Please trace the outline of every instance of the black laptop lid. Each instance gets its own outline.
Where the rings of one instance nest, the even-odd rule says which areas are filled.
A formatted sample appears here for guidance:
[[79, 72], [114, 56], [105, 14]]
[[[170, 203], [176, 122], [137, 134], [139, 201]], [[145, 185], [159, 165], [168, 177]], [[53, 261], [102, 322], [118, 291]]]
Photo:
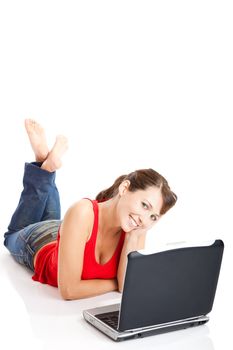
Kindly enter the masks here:
[[136, 251], [129, 254], [124, 287], [121, 304], [119, 327], [120, 331], [169, 322], [202, 315], [205, 315], [211, 311], [215, 295], [221, 264], [224, 245], [222, 240], [216, 240], [213, 245], [207, 246], [190, 247], [174, 249], [148, 255], [144, 255]]

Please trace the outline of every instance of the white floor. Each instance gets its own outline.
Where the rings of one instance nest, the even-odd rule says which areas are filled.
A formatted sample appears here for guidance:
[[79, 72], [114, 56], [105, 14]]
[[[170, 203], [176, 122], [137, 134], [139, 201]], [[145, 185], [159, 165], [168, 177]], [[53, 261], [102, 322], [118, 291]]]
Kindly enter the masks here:
[[82, 316], [82, 310], [97, 306], [101, 306], [107, 303], [111, 304], [120, 301], [120, 294], [116, 292], [110, 293], [96, 297], [73, 301], [65, 301], [61, 299], [57, 288], [35, 282], [31, 279], [32, 273], [14, 261], [5, 248], [1, 246], [0, 251], [1, 301], [0, 307], [1, 313], [1, 336], [0, 345], [4, 344], [4, 350], [16, 348], [25, 350], [30, 349], [51, 349], [52, 344], [57, 349], [80, 349], [80, 346], [87, 346], [87, 349], [98, 349], [125, 348], [129, 349], [144, 348], [148, 349], [197, 350], [219, 350], [231, 348], [230, 343], [230, 318], [232, 314], [231, 301], [232, 291], [227, 286], [229, 282], [227, 270], [231, 272], [226, 267], [230, 258], [230, 252], [228, 257], [226, 252], [217, 291], [213, 310], [209, 315], [211, 320], [205, 325], [190, 329], [139, 339], [116, 343], [102, 334], [85, 322]]
[[119, 343], [115, 343], [83, 321], [82, 310], [120, 301], [120, 294], [112, 293], [77, 301], [63, 301], [56, 288], [32, 281], [31, 272], [16, 263], [0, 241], [0, 350], [82, 349], [101, 350], [116, 348], [165, 350], [214, 350], [233, 349], [231, 336], [233, 290], [232, 286], [233, 234], [232, 216], [233, 180], [232, 153], [233, 146], [232, 129], [233, 106], [232, 101], [233, 60], [232, 39], [233, 26], [232, 15], [232, 1], [106, 1], [52, 1], [9, 0], [0, 2], [0, 69], [0, 113], [1, 117], [0, 140], [1, 159], [0, 204], [0, 230], [3, 235], [19, 199], [22, 188], [23, 164], [34, 159], [23, 125], [24, 118], [34, 118], [45, 127], [50, 148], [59, 133], [68, 136], [70, 148], [58, 173], [57, 181], [64, 213], [73, 202], [86, 196], [94, 199], [97, 193], [113, 183], [118, 176], [139, 169], [152, 167], [166, 178], [178, 197], [178, 204], [160, 221], [155, 235], [174, 242], [181, 236], [194, 239], [222, 238], [225, 243], [223, 263], [213, 309], [208, 324], [192, 329]]

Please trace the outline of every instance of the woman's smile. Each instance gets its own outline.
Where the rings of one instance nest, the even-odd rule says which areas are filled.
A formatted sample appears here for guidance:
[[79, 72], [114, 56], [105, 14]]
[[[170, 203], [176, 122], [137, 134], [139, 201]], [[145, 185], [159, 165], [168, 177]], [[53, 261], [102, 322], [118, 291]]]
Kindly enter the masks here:
[[136, 228], [134, 227], [138, 227], [137, 223], [136, 222], [132, 217], [133, 216], [129, 215], [130, 221], [129, 219], [130, 225], [130, 226]]

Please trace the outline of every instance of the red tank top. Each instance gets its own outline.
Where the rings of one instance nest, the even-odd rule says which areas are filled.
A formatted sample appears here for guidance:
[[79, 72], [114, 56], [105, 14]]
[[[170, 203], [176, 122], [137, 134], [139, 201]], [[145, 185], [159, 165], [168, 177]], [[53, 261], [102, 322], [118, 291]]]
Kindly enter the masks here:
[[[111, 259], [104, 264], [100, 264], [96, 261], [95, 256], [95, 249], [98, 227], [98, 201], [85, 198], [91, 201], [93, 205], [94, 215], [94, 222], [92, 231], [91, 235], [89, 239], [86, 243], [84, 253], [83, 268], [82, 272], [81, 279], [107, 279], [116, 278], [117, 272], [120, 256], [124, 241], [125, 236], [125, 232], [122, 230], [120, 238], [116, 249]], [[55, 242], [43, 247], [38, 254], [36, 262], [34, 275], [32, 277], [33, 281], [37, 281], [57, 287], [58, 285], [57, 279], [58, 265], [58, 253], [60, 237], [60, 232], [58, 231], [57, 239]]]

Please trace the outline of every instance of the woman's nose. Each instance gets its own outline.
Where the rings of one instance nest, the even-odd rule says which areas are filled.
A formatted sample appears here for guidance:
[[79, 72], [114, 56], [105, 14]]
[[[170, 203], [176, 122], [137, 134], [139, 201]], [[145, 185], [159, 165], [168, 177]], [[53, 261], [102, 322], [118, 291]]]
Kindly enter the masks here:
[[144, 215], [143, 217], [139, 219], [140, 226], [144, 227], [148, 227], [149, 223], [149, 221], [148, 216]]
[[150, 213], [149, 215], [145, 215], [143, 221], [144, 226], [143, 224], [143, 226], [148, 227], [150, 227], [153, 223], [151, 219]]

